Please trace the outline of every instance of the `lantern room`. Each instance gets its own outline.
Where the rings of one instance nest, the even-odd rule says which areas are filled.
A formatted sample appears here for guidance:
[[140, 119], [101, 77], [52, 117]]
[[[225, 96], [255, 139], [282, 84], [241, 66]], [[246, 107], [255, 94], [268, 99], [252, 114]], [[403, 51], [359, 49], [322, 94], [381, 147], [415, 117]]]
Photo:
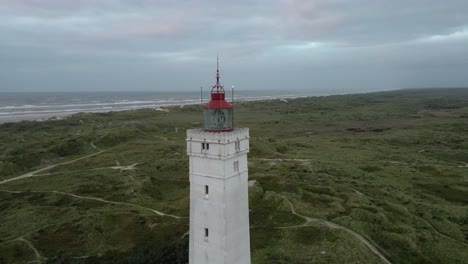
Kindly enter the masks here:
[[220, 84], [219, 63], [219, 59], [217, 62], [217, 67], [216, 84], [212, 86], [211, 93], [211, 99], [208, 103], [203, 106], [204, 110], [204, 129], [207, 131], [216, 132], [233, 131], [233, 105], [229, 103], [225, 100], [225, 92], [224, 87]]

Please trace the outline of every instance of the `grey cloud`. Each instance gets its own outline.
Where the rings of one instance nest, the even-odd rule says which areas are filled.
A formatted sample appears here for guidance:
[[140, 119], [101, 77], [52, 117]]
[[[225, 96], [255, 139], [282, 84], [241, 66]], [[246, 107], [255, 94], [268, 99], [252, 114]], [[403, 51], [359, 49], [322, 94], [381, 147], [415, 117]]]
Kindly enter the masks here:
[[372, 89], [438, 85], [453, 86], [468, 85], [468, 78], [462, 72], [468, 70], [468, 49], [465, 44], [468, 40], [468, 2], [461, 0], [446, 1], [432, 0], [423, 1], [325, 0], [192, 1], [110, 0], [97, 1], [91, 0], [68, 1], [50, 0], [37, 1], [15, 0], [2, 0], [0, 7], [0, 91], [12, 90], [121, 89], [184, 89], [210, 84], [216, 51], [221, 53], [225, 81], [247, 89], [260, 88], [339, 89], [345, 86], [351, 89]]

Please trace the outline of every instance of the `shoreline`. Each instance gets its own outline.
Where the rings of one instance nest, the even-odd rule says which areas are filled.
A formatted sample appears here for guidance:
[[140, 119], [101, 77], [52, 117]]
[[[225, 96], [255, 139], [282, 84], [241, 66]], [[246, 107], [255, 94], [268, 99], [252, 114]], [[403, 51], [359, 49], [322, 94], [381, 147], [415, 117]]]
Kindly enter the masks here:
[[[74, 111], [70, 111], [66, 109], [62, 109], [62, 112], [47, 112], [37, 111], [37, 114], [32, 111], [24, 114], [10, 115], [0, 115], [0, 124], [13, 123], [24, 121], [33, 121], [40, 122], [47, 121], [62, 120], [79, 113], [103, 113], [127, 111], [143, 109], [149, 109], [162, 110], [169, 107], [182, 107], [186, 105], [196, 105], [201, 103], [199, 102], [193, 102], [197, 100], [190, 100], [193, 101], [184, 103], [178, 102], [171, 103], [155, 104], [150, 105], [146, 104], [138, 105], [138, 104], [120, 108], [115, 108], [98, 110], [94, 109], [82, 109]], [[345, 91], [340, 92], [336, 91], [324, 92], [318, 92], [306, 94], [289, 94], [266, 96], [248, 96], [237, 98], [234, 103], [242, 102], [261, 101], [281, 100], [302, 98], [331, 96], [338, 95], [345, 95], [362, 94], [378, 92], [395, 91], [399, 89], [388, 89], [390, 90], [367, 91], [346, 93]], [[207, 102], [208, 98], [204, 98], [203, 103]], [[87, 104], [91, 106], [93, 104]], [[18, 106], [19, 109], [22, 106]]]
[[[38, 122], [58, 120], [62, 120], [79, 113], [103, 113], [116, 112], [136, 110], [145, 109], [151, 109], [163, 111], [167, 108], [172, 107], [180, 107], [192, 105], [197, 105], [201, 103], [199, 102], [197, 103], [181, 103], [167, 104], [155, 105], [147, 106], [149, 105], [134, 106], [130, 108], [114, 109], [98, 110], [94, 110], [88, 111], [84, 108], [83, 111], [77, 111], [49, 113], [31, 113], [18, 115], [8, 116], [0, 116], [0, 124], [21, 122], [22, 121], [34, 121]], [[269, 98], [263, 98], [265, 97], [257, 98], [239, 99], [234, 102], [265, 101], [287, 99], [291, 99], [323, 96], [338, 95], [340, 94], [328, 94], [326, 95], [300, 95], [288, 96], [290, 95], [277, 96]]]

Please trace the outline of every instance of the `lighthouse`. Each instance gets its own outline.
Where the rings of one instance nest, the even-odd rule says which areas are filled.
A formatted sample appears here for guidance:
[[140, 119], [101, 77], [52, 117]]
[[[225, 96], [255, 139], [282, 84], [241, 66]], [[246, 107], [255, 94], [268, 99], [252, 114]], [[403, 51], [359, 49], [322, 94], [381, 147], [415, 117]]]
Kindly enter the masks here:
[[189, 264], [251, 264], [250, 249], [248, 195], [248, 173], [247, 154], [249, 150], [249, 128], [233, 128], [233, 105], [225, 101], [225, 90], [220, 83], [219, 64], [219, 59], [217, 63], [216, 83], [211, 90], [211, 100], [203, 106], [204, 128], [187, 130], [187, 153], [189, 157], [190, 199]]

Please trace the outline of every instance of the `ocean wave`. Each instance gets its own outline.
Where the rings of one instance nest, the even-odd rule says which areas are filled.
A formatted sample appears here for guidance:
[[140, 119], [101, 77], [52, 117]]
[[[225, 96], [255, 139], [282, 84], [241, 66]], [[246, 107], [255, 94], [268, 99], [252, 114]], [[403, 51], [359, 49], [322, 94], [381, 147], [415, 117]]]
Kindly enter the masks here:
[[[168, 99], [146, 100], [136, 100], [130, 101], [123, 99], [121, 101], [113, 102], [109, 102], [93, 101], [90, 103], [82, 103], [60, 104], [47, 104], [42, 102], [38, 104], [12, 105], [0, 106], [0, 113], [2, 110], [31, 109], [57, 109], [64, 108], [62, 109], [75, 108], [83, 108], [102, 106], [116, 106], [135, 105], [142, 106], [152, 104], [168, 104], [174, 105], [185, 104], [186, 102], [195, 103], [199, 102], [201, 98], [179, 98], [166, 98]], [[312, 94], [309, 95], [305, 94], [282, 94], [278, 95], [270, 95], [248, 96], [239, 96], [235, 97], [235, 100], [245, 101], [246, 100], [261, 100], [279, 98], [294, 98], [307, 96], [311, 96]], [[203, 98], [203, 102], [209, 100], [208, 98]], [[231, 98], [227, 98], [228, 101], [233, 99]]]
[[[68, 100], [69, 103], [56, 104], [42, 101], [35, 104], [12, 105], [8, 105], [0, 106], [0, 119], [9, 119], [14, 120], [17, 116], [16, 120], [33, 119], [38, 116], [42, 117], [65, 116], [81, 112], [103, 112], [118, 111], [133, 110], [145, 108], [156, 108], [172, 106], [195, 105], [200, 103], [200, 98], [195, 95], [191, 95], [188, 97], [173, 97], [153, 99], [135, 98], [130, 99], [118, 98], [120, 99], [112, 102], [110, 98], [99, 100], [102, 98], [90, 98], [89, 103], [81, 101], [83, 103], [72, 103], [78, 100]], [[312, 94], [268, 94], [250, 95], [249, 94], [235, 94], [234, 101], [240, 102], [247, 101], [270, 100], [284, 98], [294, 98], [320, 95], [316, 93]], [[202, 99], [205, 104], [210, 99], [206, 97]], [[230, 102], [233, 98], [226, 98]]]
[[175, 103], [161, 103], [155, 104], [135, 105], [115, 107], [116, 106], [108, 106], [89, 108], [84, 108], [62, 109], [38, 110], [13, 111], [5, 112], [0, 112], [0, 117], [10, 117], [15, 116], [26, 115], [39, 114], [37, 115], [49, 114], [53, 115], [54, 114], [73, 113], [86, 112], [101, 112], [118, 111], [133, 110], [145, 108], [155, 108], [171, 106], [197, 104], [198, 100], [193, 101], [186, 101], [188, 102], [173, 104]]
[[128, 101], [112, 102], [98, 103], [72, 104], [64, 104], [34, 105], [9, 106], [0, 106], [0, 110], [15, 109], [25, 109], [46, 108], [58, 108], [81, 107], [105, 106], [131, 105], [135, 105], [156, 104], [160, 104], [171, 103], [176, 104], [179, 102], [192, 102], [199, 101], [199, 99], [191, 99], [171, 100], [164, 99], [160, 100], [152, 100], [144, 101], [140, 100], [136, 101]]

